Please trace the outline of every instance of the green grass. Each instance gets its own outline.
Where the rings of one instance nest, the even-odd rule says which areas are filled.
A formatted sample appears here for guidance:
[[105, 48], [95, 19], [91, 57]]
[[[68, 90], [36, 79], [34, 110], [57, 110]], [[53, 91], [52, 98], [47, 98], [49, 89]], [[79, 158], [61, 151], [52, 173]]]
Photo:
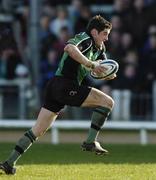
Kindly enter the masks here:
[[[0, 180], [10, 180], [8, 179], [17, 180], [108, 180], [156, 180], [156, 145], [141, 146], [139, 145], [107, 145], [106, 147], [111, 153], [107, 156], [98, 156], [92, 153], [82, 152], [78, 144], [62, 144], [57, 146], [48, 144], [35, 144], [19, 161], [17, 167], [17, 174], [14, 176], [7, 176], [3, 174], [0, 174]], [[14, 146], [13, 144], [1, 143], [0, 146], [0, 160], [4, 160]]]

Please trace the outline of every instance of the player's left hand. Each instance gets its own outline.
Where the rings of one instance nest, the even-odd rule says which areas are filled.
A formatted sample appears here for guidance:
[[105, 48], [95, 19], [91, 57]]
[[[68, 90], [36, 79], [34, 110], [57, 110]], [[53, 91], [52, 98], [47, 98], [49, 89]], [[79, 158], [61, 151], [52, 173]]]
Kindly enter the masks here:
[[111, 80], [117, 77], [117, 76], [118, 75], [114, 74], [108, 77], [104, 78], [104, 80]]

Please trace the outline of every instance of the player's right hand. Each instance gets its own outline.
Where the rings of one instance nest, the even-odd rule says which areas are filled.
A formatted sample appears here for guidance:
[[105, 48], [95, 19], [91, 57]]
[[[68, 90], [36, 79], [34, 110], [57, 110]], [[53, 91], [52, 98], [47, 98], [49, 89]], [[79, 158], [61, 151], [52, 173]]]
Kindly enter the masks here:
[[100, 65], [100, 60], [96, 61], [94, 61], [92, 62], [94, 67], [93, 69], [92, 67], [92, 71], [97, 74], [101, 74], [102, 73], [106, 70], [107, 70], [107, 68], [103, 66]]

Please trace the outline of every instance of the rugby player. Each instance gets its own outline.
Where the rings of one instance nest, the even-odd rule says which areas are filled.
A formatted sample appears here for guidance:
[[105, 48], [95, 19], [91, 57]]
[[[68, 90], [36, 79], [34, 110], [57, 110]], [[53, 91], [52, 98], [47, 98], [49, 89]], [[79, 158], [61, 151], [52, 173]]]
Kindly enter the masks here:
[[[108, 40], [109, 34], [112, 28], [112, 24], [99, 15], [96, 15], [90, 19], [85, 32], [82, 32], [69, 39], [64, 49], [64, 53], [61, 59], [57, 70], [54, 78], [49, 81], [46, 87], [46, 91], [45, 96], [44, 103], [40, 111], [36, 122], [34, 126], [29, 130], [20, 138], [15, 147], [9, 156], [4, 162], [0, 164], [0, 169], [7, 174], [15, 174], [16, 170], [15, 166], [17, 161], [31, 146], [38, 138], [43, 135], [55, 120], [61, 110], [65, 105], [81, 107], [90, 107], [94, 108], [94, 110], [91, 119], [91, 125], [86, 139], [81, 146], [84, 151], [89, 151], [94, 152], [97, 154], [106, 154], [109, 152], [101, 146], [97, 139], [98, 134], [105, 121], [113, 108], [114, 102], [112, 98], [103, 92], [93, 87], [82, 85], [82, 82], [85, 77], [91, 70], [98, 74], [102, 73], [105, 69], [104, 67], [100, 66], [99, 61], [100, 60], [106, 59], [105, 48], [104, 42]], [[109, 80], [115, 78], [114, 74]]]

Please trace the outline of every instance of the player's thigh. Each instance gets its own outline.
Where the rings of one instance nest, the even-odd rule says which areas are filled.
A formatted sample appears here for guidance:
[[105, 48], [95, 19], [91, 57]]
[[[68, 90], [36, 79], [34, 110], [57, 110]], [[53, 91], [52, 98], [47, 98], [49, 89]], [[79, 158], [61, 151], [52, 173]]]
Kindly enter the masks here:
[[106, 94], [99, 90], [95, 88], [92, 88], [88, 96], [82, 104], [81, 106], [84, 107], [95, 107], [100, 106], [107, 107], [111, 109], [112, 109], [112, 108], [114, 104], [114, 102], [112, 98]]

